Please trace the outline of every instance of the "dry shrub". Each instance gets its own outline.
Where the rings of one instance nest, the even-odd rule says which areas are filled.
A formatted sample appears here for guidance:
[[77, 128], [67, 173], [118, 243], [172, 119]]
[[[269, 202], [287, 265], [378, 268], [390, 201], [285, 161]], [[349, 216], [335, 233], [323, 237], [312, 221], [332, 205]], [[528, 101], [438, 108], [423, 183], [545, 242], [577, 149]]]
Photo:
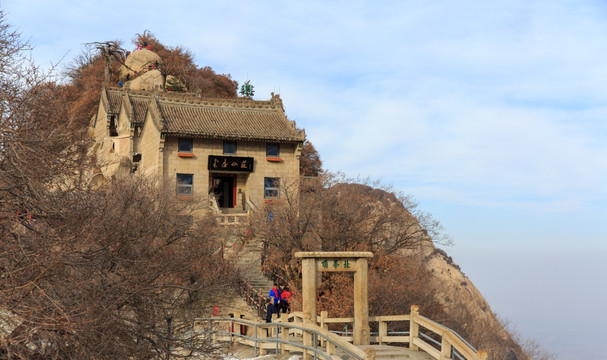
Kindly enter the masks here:
[[138, 177], [110, 179], [101, 189], [90, 186], [92, 164], [84, 129], [70, 114], [70, 96], [64, 96], [65, 87], [55, 84], [27, 61], [26, 46], [3, 20], [0, 12], [0, 92], [0, 225], [0, 324], [12, 320], [16, 326], [5, 333], [0, 344], [0, 358], [95, 359], [157, 358], [171, 356], [176, 348], [213, 353], [207, 341], [190, 343], [188, 336], [174, 337], [174, 328], [188, 316], [204, 315], [205, 305], [218, 299], [230, 285], [232, 270], [216, 252], [223, 234], [213, 221], [205, 218], [190, 225], [191, 204], [177, 201], [172, 194], [162, 193], [151, 181]]

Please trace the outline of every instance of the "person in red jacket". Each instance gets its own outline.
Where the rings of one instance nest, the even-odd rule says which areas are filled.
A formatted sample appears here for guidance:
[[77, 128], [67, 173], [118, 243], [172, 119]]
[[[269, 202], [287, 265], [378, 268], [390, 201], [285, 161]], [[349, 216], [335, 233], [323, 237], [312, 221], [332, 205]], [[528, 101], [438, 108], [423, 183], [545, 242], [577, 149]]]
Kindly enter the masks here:
[[281, 307], [283, 311], [283, 313], [289, 313], [290, 311], [290, 299], [293, 295], [293, 294], [289, 289], [286, 285], [281, 293]]

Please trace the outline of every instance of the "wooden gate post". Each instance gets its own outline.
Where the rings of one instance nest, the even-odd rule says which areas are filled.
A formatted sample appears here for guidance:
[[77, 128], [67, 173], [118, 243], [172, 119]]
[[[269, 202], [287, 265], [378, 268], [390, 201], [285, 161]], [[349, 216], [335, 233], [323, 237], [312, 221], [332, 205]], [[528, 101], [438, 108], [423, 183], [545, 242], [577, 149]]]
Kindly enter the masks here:
[[297, 252], [295, 256], [302, 259], [302, 292], [303, 312], [310, 314], [312, 323], [316, 324], [317, 320], [316, 298], [317, 276], [317, 271], [326, 272], [354, 272], [353, 301], [354, 299], [354, 318], [353, 341], [354, 345], [370, 345], [370, 330], [368, 320], [368, 259], [374, 255], [369, 252]]

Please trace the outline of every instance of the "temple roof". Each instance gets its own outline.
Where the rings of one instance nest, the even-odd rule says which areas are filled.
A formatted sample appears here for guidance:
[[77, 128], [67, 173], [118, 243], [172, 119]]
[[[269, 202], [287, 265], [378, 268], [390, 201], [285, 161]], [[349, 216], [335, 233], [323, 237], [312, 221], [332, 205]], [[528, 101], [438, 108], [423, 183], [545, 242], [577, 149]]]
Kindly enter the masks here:
[[109, 107], [108, 112], [112, 114], [119, 114], [121, 109], [122, 99], [123, 101], [123, 95], [121, 92], [113, 91], [107, 91], [107, 95], [108, 103]]
[[138, 125], [142, 125], [144, 123], [147, 110], [149, 104], [151, 100], [150, 96], [144, 96], [130, 95], [128, 97], [130, 101], [132, 108], [133, 113], [133, 117], [131, 120], [134, 124]]
[[[232, 99], [202, 98], [198, 94], [182, 93], [166, 93], [125, 90], [117, 88], [107, 88], [107, 95], [110, 111], [115, 114], [120, 111], [122, 102], [126, 97], [130, 103], [128, 116], [132, 124], [143, 125], [148, 111], [157, 111], [160, 119], [159, 130], [163, 133], [170, 135], [239, 140], [290, 142], [300, 142], [304, 140], [304, 133], [295, 128], [295, 123], [287, 118], [284, 112], [281, 99], [278, 95], [273, 95], [270, 101], [260, 101], [248, 99]], [[154, 102], [156, 106], [149, 106]]]

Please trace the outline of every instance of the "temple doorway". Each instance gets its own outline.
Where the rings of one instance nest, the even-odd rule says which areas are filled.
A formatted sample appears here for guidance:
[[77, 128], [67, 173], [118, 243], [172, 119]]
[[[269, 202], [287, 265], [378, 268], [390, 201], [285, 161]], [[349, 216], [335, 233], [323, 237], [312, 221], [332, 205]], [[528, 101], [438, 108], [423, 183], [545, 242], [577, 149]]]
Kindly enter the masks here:
[[212, 191], [216, 198], [219, 208], [235, 208], [236, 198], [235, 194], [236, 190], [236, 175], [213, 175], [212, 182]]

